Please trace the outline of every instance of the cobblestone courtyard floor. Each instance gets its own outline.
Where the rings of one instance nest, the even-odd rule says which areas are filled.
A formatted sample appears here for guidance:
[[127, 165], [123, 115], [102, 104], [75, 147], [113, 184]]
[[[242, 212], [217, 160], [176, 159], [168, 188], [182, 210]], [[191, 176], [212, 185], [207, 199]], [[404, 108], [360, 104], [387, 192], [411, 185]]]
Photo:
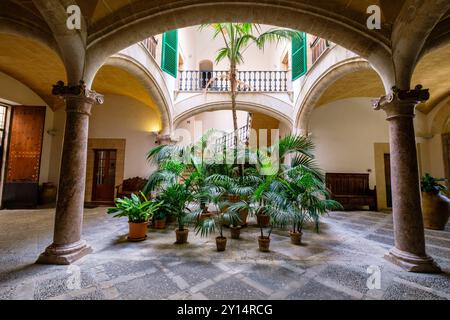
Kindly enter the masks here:
[[[383, 256], [393, 244], [392, 218], [390, 214], [367, 212], [335, 212], [324, 218], [319, 235], [310, 228], [304, 232], [304, 246], [292, 246], [286, 231], [275, 231], [272, 238], [270, 253], [259, 253], [256, 238], [259, 231], [250, 220], [250, 226], [242, 231], [240, 240], [231, 240], [227, 229], [228, 242], [227, 251], [220, 253], [215, 250], [215, 237], [199, 238], [191, 230], [188, 245], [175, 245], [174, 225], [170, 225], [165, 231], [149, 230], [148, 240], [137, 243], [130, 243], [125, 240], [128, 228], [126, 220], [111, 218], [105, 214], [105, 208], [85, 209], [84, 238], [94, 247], [94, 253], [82, 259], [73, 266], [46, 266], [33, 264], [37, 257], [52, 240], [53, 210], [15, 211], [0, 211], [0, 299], [349, 299], [450, 299], [450, 226], [444, 231], [426, 231], [427, 249], [445, 272], [439, 275], [428, 275], [407, 273], [384, 260]], [[369, 265], [381, 269], [381, 289], [368, 289], [367, 284]], [[76, 281], [79, 273], [81, 282]]]

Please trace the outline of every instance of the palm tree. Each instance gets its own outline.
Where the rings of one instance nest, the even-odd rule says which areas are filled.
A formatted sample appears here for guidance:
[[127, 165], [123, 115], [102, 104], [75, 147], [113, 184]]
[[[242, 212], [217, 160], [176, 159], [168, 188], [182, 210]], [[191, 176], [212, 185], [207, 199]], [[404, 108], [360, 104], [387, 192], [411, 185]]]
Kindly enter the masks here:
[[[216, 23], [212, 24], [201, 25], [201, 29], [207, 27], [212, 27], [214, 31], [214, 38], [221, 37], [225, 46], [218, 50], [215, 61], [218, 63], [226, 58], [229, 63], [229, 70], [228, 79], [231, 85], [231, 95], [234, 135], [234, 145], [237, 146], [237, 129], [238, 131], [236, 108], [236, 98], [238, 85], [237, 74], [237, 65], [244, 63], [244, 53], [253, 43], [259, 50], [264, 50], [266, 43], [278, 42], [284, 39], [288, 39], [300, 37], [299, 33], [291, 30], [273, 28], [263, 33], [260, 24], [244, 23]], [[211, 79], [210, 83], [215, 80]]]

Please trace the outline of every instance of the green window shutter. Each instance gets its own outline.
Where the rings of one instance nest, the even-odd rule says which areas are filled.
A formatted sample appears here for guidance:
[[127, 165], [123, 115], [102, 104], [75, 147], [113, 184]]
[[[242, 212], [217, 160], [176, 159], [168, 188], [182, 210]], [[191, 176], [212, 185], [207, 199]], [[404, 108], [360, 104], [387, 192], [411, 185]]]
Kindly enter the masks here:
[[307, 55], [306, 36], [305, 32], [299, 32], [300, 36], [299, 38], [293, 38], [292, 41], [292, 79], [293, 81], [299, 78], [304, 75], [307, 71]]
[[178, 30], [173, 30], [167, 32], [163, 34], [162, 47], [162, 60], [161, 67], [162, 65], [162, 70], [176, 78], [177, 77], [178, 61]]

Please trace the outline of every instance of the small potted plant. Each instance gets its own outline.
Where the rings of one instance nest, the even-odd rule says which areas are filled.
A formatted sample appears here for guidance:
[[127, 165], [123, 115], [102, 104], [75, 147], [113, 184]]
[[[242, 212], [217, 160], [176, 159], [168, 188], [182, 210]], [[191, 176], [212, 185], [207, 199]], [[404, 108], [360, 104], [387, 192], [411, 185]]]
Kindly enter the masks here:
[[231, 226], [230, 224], [230, 230], [231, 238], [234, 239], [240, 239], [240, 235], [242, 227], [238, 224], [236, 225], [232, 224]]
[[441, 193], [447, 190], [447, 187], [439, 183], [447, 180], [445, 179], [437, 179], [428, 174], [427, 174], [421, 178], [422, 203], [422, 207], [424, 226], [425, 228], [437, 230], [444, 230], [449, 218], [449, 199]]
[[[176, 244], [182, 244], [187, 243], [189, 230], [185, 227], [191, 222], [190, 215], [193, 211], [193, 207], [189, 207], [194, 198], [194, 194], [189, 188], [189, 182], [187, 181], [184, 183], [174, 183], [163, 189], [160, 197], [164, 203], [165, 208], [169, 213], [175, 217], [178, 225], [178, 227], [175, 231], [176, 235]], [[200, 214], [202, 210], [198, 209], [194, 211]]]
[[[274, 223], [273, 219], [271, 219], [268, 227], [259, 226], [260, 230], [260, 237], [259, 235], [258, 240], [259, 250], [262, 252], [268, 252], [270, 251], [270, 247], [271, 235], [273, 229]], [[267, 233], [267, 235], [265, 235], [264, 230], [268, 228], [269, 229]]]
[[153, 219], [153, 227], [158, 230], [165, 229], [166, 227], [167, 216], [165, 212], [161, 210], [159, 210], [154, 214]]
[[[213, 186], [210, 189], [210, 196], [211, 202], [215, 204], [219, 209], [217, 214], [211, 216], [211, 217], [200, 220], [199, 219], [195, 228], [197, 234], [201, 234], [202, 237], [205, 237], [212, 233], [217, 229], [219, 230], [219, 234], [216, 238], [216, 247], [218, 252], [225, 251], [227, 242], [227, 238], [223, 235], [223, 225], [236, 225], [240, 218], [238, 214], [230, 209], [228, 201], [221, 201], [223, 198], [223, 196], [219, 189]], [[192, 213], [193, 216], [195, 219], [196, 213]]]
[[258, 226], [267, 227], [270, 225], [270, 217], [266, 212], [265, 208], [261, 206], [257, 212], [256, 211], [257, 222]]
[[116, 217], [128, 217], [129, 225], [129, 231], [128, 240], [133, 241], [141, 241], [147, 239], [147, 226], [149, 220], [161, 204], [151, 200], [148, 200], [142, 192], [140, 197], [134, 194], [132, 194], [130, 198], [125, 197], [115, 199], [115, 208], [109, 208], [107, 211], [108, 214], [112, 214]]

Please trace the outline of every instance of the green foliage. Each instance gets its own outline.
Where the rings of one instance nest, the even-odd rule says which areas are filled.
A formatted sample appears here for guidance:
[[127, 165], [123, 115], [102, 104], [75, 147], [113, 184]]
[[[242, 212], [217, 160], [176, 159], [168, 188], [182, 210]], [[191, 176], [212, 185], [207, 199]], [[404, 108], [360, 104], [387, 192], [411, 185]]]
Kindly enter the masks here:
[[[196, 232], [203, 236], [219, 231], [222, 237], [222, 224], [238, 224], [240, 210], [248, 210], [250, 215], [257, 215], [263, 212], [270, 216], [270, 226], [267, 230], [261, 227], [261, 235], [267, 232], [270, 237], [273, 228], [291, 226], [292, 230], [301, 232], [305, 222], [313, 222], [318, 230], [320, 217], [330, 210], [342, 209], [340, 204], [330, 199], [325, 185], [323, 172], [319, 169], [313, 155], [314, 145], [309, 138], [296, 135], [290, 135], [282, 139], [275, 145], [265, 150], [247, 151], [247, 159], [256, 159], [257, 165], [246, 165], [243, 170], [237, 165], [216, 164], [205, 161], [204, 155], [208, 147], [208, 138], [206, 134], [197, 144], [182, 147], [176, 146], [157, 147], [149, 152], [149, 160], [156, 162], [159, 169], [149, 177], [148, 191], [159, 189], [158, 201], [163, 203], [159, 211], [174, 214], [177, 218], [181, 227], [188, 223], [195, 223]], [[206, 211], [208, 204], [213, 204], [217, 208], [227, 210], [219, 210], [218, 214], [208, 219], [200, 219], [201, 213]], [[228, 195], [237, 195], [240, 200], [234, 203], [227, 201]], [[262, 174], [261, 168], [270, 170]], [[269, 156], [279, 154], [278, 158]], [[183, 164], [180, 159], [188, 160]]]
[[218, 50], [216, 57], [216, 63], [217, 63], [227, 58], [231, 65], [236, 65], [244, 63], [243, 54], [251, 44], [255, 44], [260, 50], [264, 50], [266, 44], [271, 43], [277, 43], [284, 39], [298, 38], [300, 33], [287, 29], [273, 28], [264, 32], [259, 24], [247, 23], [216, 23], [212, 24], [201, 25], [200, 30], [210, 26], [214, 31], [214, 38], [221, 37], [225, 46]]
[[435, 178], [431, 176], [431, 175], [427, 173], [426, 175], [421, 178], [421, 188], [422, 192], [425, 192], [437, 194], [443, 191], [447, 191], [447, 187], [439, 183], [440, 182], [444, 182], [447, 180], [442, 178], [440, 179]]
[[273, 29], [263, 32], [259, 24], [247, 23], [216, 23], [212, 24], [207, 24], [200, 26], [200, 30], [209, 27], [214, 30], [214, 39], [220, 37], [223, 41], [223, 47], [218, 50], [215, 60], [218, 63], [226, 59], [229, 63], [230, 67], [229, 78], [231, 85], [231, 95], [233, 119], [233, 124], [235, 135], [235, 141], [237, 141], [236, 131], [238, 130], [237, 126], [236, 103], [236, 94], [238, 82], [236, 78], [236, 70], [238, 65], [244, 62], [243, 54], [252, 44], [256, 45], [259, 50], [264, 50], [266, 44], [280, 41], [284, 39], [295, 39], [299, 37], [299, 33], [288, 29]]
[[143, 193], [141, 193], [140, 197], [134, 194], [132, 194], [130, 198], [125, 197], [123, 198], [117, 198], [115, 201], [115, 207], [107, 210], [107, 214], [112, 214], [116, 217], [128, 217], [129, 222], [139, 223], [148, 221], [152, 216], [156, 210], [160, 207], [161, 203], [153, 201], [147, 199]]

